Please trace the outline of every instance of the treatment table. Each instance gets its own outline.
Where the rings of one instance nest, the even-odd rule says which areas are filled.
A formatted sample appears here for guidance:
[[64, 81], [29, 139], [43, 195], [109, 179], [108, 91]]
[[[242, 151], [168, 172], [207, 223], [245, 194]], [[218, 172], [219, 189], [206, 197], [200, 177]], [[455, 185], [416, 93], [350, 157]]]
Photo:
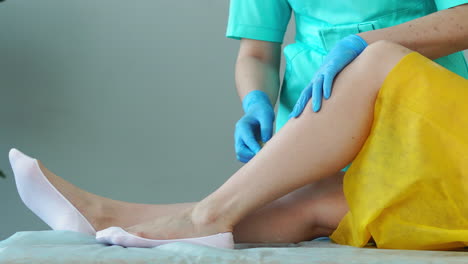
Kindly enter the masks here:
[[0, 242], [0, 263], [54, 264], [59, 263], [115, 263], [124, 264], [128, 263], [175, 264], [189, 263], [220, 264], [234, 263], [239, 264], [257, 263], [302, 264], [310, 263], [319, 264], [349, 264], [353, 263], [364, 264], [378, 263], [393, 264], [413, 264], [428, 263], [437, 264], [468, 263], [468, 250], [452, 251], [431, 251], [378, 249], [374, 247], [358, 248], [335, 244], [327, 238], [322, 238], [295, 244], [236, 244], [234, 250], [215, 248], [185, 243], [177, 243], [167, 244], [154, 248], [126, 248], [119, 246], [112, 246], [96, 243], [94, 236], [68, 231], [27, 231], [16, 233], [10, 237]]

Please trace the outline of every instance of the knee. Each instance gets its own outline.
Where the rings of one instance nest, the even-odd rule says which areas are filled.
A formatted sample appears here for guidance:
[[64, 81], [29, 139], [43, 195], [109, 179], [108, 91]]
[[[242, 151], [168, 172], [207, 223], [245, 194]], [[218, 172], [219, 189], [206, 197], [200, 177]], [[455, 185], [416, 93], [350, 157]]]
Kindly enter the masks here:
[[405, 47], [393, 42], [384, 40], [380, 40], [369, 45], [359, 56], [356, 60], [356, 64], [358, 64], [359, 71], [368, 75], [376, 77], [379, 80], [383, 81], [387, 75], [403, 57], [412, 51]]
[[369, 44], [367, 48], [363, 51], [361, 55], [366, 57], [377, 58], [381, 57], [387, 54], [392, 54], [389, 56], [395, 56], [405, 54], [411, 52], [409, 49], [397, 43], [390, 41], [384, 40], [380, 40], [373, 43]]
[[370, 67], [373, 67], [386, 65], [396, 60], [398, 61], [405, 55], [411, 52], [411, 50], [399, 44], [390, 41], [384, 40], [379, 40], [379, 41], [372, 43], [362, 52], [360, 56], [363, 63]]

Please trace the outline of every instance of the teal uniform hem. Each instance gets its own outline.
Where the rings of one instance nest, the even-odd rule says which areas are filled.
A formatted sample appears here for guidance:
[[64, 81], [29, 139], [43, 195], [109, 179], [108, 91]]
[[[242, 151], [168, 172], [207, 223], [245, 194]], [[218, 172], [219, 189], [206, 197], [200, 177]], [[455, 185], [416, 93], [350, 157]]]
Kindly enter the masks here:
[[341, 170], [342, 171], [346, 172], [349, 168], [351, 166], [351, 162], [350, 164], [346, 166], [346, 167]]
[[226, 33], [226, 37], [236, 39], [246, 38], [264, 41], [283, 43], [283, 38], [285, 31], [278, 30], [269, 28], [250, 25], [240, 24], [235, 24], [228, 28]]

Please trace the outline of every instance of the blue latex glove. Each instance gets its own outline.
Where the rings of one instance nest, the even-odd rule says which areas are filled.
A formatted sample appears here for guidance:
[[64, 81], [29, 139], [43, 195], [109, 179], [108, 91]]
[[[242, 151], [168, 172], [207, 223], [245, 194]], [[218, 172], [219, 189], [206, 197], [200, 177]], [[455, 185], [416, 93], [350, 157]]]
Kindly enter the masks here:
[[236, 124], [235, 135], [235, 148], [238, 160], [245, 163], [249, 161], [261, 148], [258, 139], [265, 143], [272, 137], [273, 129], [273, 123], [275, 118], [275, 114], [272, 106], [266, 93], [259, 90], [254, 90], [246, 95], [243, 100], [242, 104], [245, 114]]
[[367, 46], [366, 41], [357, 35], [351, 35], [344, 38], [338, 42], [325, 58], [323, 63], [316, 73], [314, 77], [307, 87], [302, 92], [293, 110], [289, 116], [289, 118], [299, 116], [303, 111], [310, 98], [312, 98], [312, 111], [317, 112], [321, 109], [322, 95], [327, 99], [330, 99], [333, 81], [337, 74], [356, 58]]

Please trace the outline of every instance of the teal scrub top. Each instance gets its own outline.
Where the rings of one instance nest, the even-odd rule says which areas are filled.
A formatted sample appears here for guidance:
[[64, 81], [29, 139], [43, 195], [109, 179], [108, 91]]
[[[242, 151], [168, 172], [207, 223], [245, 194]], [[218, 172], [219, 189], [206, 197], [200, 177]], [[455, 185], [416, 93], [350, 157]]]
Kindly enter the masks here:
[[[295, 104], [301, 92], [311, 80], [316, 70], [320, 67], [325, 55], [329, 52], [336, 42], [348, 35], [393, 26], [421, 17], [440, 10], [468, 3], [468, 0], [407, 0], [403, 1], [389, 0], [370, 1], [366, 0], [355, 0], [351, 1], [337, 0], [231, 0], [229, 18], [226, 35], [236, 39], [245, 38], [282, 43], [292, 12], [294, 12], [296, 23], [296, 33], [295, 42], [285, 47], [284, 52], [286, 63], [285, 73], [281, 91], [276, 122], [277, 131], [288, 121], [287, 117]], [[435, 60], [441, 65], [468, 79], [468, 68], [463, 53], [459, 52]]]

